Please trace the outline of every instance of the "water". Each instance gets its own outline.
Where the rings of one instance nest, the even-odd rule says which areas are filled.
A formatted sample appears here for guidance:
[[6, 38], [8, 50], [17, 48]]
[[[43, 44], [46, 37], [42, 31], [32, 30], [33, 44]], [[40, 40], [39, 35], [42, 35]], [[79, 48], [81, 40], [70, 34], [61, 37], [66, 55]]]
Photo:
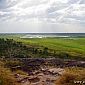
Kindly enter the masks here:
[[51, 37], [49, 38], [53, 37], [57, 37], [66, 38], [79, 37], [77, 38], [81, 37], [85, 37], [85, 33], [26, 33], [25, 35], [20, 38], [44, 38]]

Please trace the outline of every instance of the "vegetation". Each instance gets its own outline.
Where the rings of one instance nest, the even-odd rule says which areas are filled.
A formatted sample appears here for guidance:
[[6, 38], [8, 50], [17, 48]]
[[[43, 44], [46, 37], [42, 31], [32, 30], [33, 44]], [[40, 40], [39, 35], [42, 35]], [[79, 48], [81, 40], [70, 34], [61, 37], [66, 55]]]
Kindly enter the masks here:
[[78, 59], [85, 60], [85, 38], [72, 38], [74, 39], [66, 38], [44, 38], [40, 39], [36, 38], [30, 39], [22, 39], [19, 37], [25, 35], [23, 34], [8, 34], [10, 35], [4, 34], [3, 36], [3, 33], [0, 37], [1, 37], [0, 42], [0, 56], [10, 57], [11, 55], [11, 57], [26, 58], [30, 58], [31, 56], [31, 58], [35, 57], [33, 58], [40, 57], [54, 57], [66, 59]]
[[31, 45], [26, 45], [21, 43], [23, 42], [15, 41], [12, 39], [7, 39], [1, 38], [0, 41], [0, 56], [3, 58], [30, 58], [31, 57], [32, 58], [37, 56], [37, 57], [41, 55], [45, 55], [44, 56], [48, 55], [48, 48], [46, 48], [46, 47], [42, 49]]
[[[85, 37], [78, 37], [74, 38], [76, 37], [68, 38], [20, 38], [22, 37], [26, 35], [27, 34], [0, 34], [0, 38], [2, 38], [6, 39], [6, 38], [15, 40], [17, 42], [22, 42], [22, 44], [31, 46], [32, 48], [33, 46], [33, 49], [30, 50], [33, 50], [35, 54], [38, 53], [37, 55], [34, 55], [35, 57], [39, 57], [37, 56], [42, 57], [46, 57], [42, 55], [43, 53], [44, 48], [48, 48], [48, 53], [50, 53], [50, 56], [54, 55], [56, 57], [61, 56], [61, 59], [63, 54], [66, 58], [72, 58], [79, 59], [77, 58], [82, 59], [80, 58], [85, 59]], [[22, 57], [23, 55], [24, 54], [27, 52], [21, 52], [22, 53], [20, 53]], [[33, 51], [29, 56], [32, 56], [33, 57]], [[35, 47], [35, 50], [34, 48]], [[67, 55], [69, 56], [66, 56]]]
[[[83, 58], [81, 59], [85, 58], [85, 43], [84, 45], [85, 41], [85, 38], [75, 38], [71, 39], [67, 38], [44, 38], [40, 39], [36, 38], [38, 39], [23, 39], [19, 40], [26, 44], [30, 44], [35, 45], [46, 47], [50, 50], [48, 51], [53, 54], [54, 53], [57, 57], [60, 56], [64, 58], [67, 56], [65, 55], [68, 55], [67, 59], [68, 58], [73, 58], [78, 59], [79, 57], [79, 59]], [[65, 56], [65, 57], [61, 56], [61, 54]]]
[[65, 70], [66, 72], [56, 81], [56, 85], [84, 85], [85, 83], [85, 68], [81, 68], [78, 67], [74, 68], [66, 68]]
[[[13, 72], [16, 72], [18, 74], [25, 75], [25, 76], [29, 75], [24, 72], [23, 71], [29, 72], [31, 75], [30, 71], [35, 69], [37, 68], [38, 69], [40, 67], [33, 66], [31, 63], [29, 67], [28, 65], [29, 63], [24, 61], [22, 62], [21, 62], [17, 60], [13, 60], [15, 57], [15, 59], [30, 58], [51, 58], [55, 57], [56, 58], [67, 59], [83, 60], [84, 62], [85, 58], [85, 39], [84, 37], [80, 38], [76, 37], [78, 38], [44, 38], [38, 39], [40, 38], [27, 39], [19, 38], [25, 35], [23, 34], [0, 34], [0, 57], [1, 61], [0, 62], [0, 85], [19, 85], [16, 81], [16, 80], [13, 75]], [[80, 81], [85, 82], [85, 68], [78, 67], [74, 68], [69, 66], [69, 68], [65, 68], [65, 72], [56, 82], [55, 81], [56, 85], [78, 85], [74, 83], [77, 81]], [[34, 61], [32, 61], [30, 62], [34, 64], [33, 65], [38, 64], [38, 65], [40, 64], [39, 62], [43, 63], [39, 60], [38, 60], [34, 63]], [[11, 70], [16, 69], [19, 68], [18, 70], [13, 71]], [[64, 62], [67, 66], [68, 62], [67, 63], [63, 61]], [[81, 84], [77, 84], [80, 85], [84, 85], [83, 83]], [[61, 62], [59, 60], [59, 63], [56, 61], [58, 64]], [[21, 68], [17, 67], [20, 66]], [[64, 65], [63, 63], [62, 65]], [[77, 66], [76, 64], [75, 66]], [[36, 67], [34, 68], [32, 67]], [[4, 62], [1, 62], [2, 61]], [[21, 69], [22, 67], [22, 70]]]
[[4, 67], [4, 63], [0, 61], [0, 85], [19, 85], [21, 84], [17, 83], [16, 79], [14, 78], [13, 73], [9, 70], [11, 69], [5, 68]]

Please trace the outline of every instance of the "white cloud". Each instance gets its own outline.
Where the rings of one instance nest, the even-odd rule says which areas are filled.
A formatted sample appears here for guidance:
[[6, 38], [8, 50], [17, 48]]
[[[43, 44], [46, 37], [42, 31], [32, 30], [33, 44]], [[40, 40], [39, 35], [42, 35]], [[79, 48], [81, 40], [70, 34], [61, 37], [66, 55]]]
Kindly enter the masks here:
[[83, 0], [4, 0], [6, 1], [1, 0], [2, 2], [0, 4], [0, 21], [3, 22], [26, 22], [26, 23], [30, 21], [31, 22], [39, 23], [44, 22], [54, 24], [60, 23], [61, 25], [61, 23], [66, 24], [81, 24], [85, 23], [85, 1]]
[[[43, 18], [43, 17], [47, 18], [51, 18], [51, 17], [55, 16], [57, 16], [53, 18], [57, 19], [55, 18], [58, 17], [57, 21], [61, 21], [68, 16], [69, 16], [70, 19], [70, 16], [77, 16], [81, 17], [83, 16], [84, 18], [85, 12], [85, 4], [79, 4], [82, 0], [77, 1], [73, 4], [70, 4], [69, 1], [71, 0], [47, 0], [49, 1], [45, 0], [22, 0], [24, 1], [20, 0], [19, 1], [15, 0], [8, 0], [7, 3], [11, 4], [9, 3], [13, 4], [13, 2], [16, 2], [16, 4], [8, 8], [10, 10], [10, 14], [16, 17], [24, 16], [24, 17], [22, 17], [23, 19], [26, 15], [27, 17], [28, 15], [28, 20], [30, 16], [30, 18], [32, 18], [36, 17], [39, 18]], [[49, 13], [48, 10], [50, 10], [51, 8], [51, 12], [52, 11], [54, 12]], [[52, 14], [50, 16], [50, 17], [49, 16], [49, 14]], [[51, 16], [52, 15], [53, 13], [53, 16]], [[57, 20], [53, 20], [55, 21]]]

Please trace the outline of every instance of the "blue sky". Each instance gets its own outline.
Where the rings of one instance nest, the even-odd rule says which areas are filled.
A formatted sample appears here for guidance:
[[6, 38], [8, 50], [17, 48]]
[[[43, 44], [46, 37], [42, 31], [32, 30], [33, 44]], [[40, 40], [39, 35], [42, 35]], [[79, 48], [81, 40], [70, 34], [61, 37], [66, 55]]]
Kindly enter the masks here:
[[0, 0], [0, 32], [85, 32], [85, 0]]

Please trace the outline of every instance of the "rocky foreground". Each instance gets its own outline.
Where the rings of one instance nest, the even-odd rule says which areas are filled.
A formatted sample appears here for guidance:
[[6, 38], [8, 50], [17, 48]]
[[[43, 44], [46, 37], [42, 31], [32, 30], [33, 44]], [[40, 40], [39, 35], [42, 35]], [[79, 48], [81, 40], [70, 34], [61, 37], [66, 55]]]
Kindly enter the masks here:
[[22, 66], [18, 66], [11, 68], [13, 72], [14, 71], [17, 69], [23, 70], [23, 71], [28, 73], [26, 74], [28, 75], [24, 76], [20, 74], [15, 73], [14, 75], [18, 83], [22, 84], [23, 85], [55, 85], [55, 81], [65, 72], [64, 67], [74, 67], [76, 66], [81, 67], [85, 67], [85, 62], [83, 61], [77, 61], [73, 60], [69, 61], [71, 60], [66, 60], [52, 59], [21, 59], [23, 60], [19, 60], [25, 64]]
[[15, 76], [17, 80], [17, 82], [21, 83], [23, 85], [55, 85], [55, 83], [56, 79], [60, 77], [64, 71], [64, 69], [58, 68], [42, 68], [41, 70], [37, 70], [31, 73], [30, 75], [26, 76], [25, 77], [19, 74], [15, 74]]

